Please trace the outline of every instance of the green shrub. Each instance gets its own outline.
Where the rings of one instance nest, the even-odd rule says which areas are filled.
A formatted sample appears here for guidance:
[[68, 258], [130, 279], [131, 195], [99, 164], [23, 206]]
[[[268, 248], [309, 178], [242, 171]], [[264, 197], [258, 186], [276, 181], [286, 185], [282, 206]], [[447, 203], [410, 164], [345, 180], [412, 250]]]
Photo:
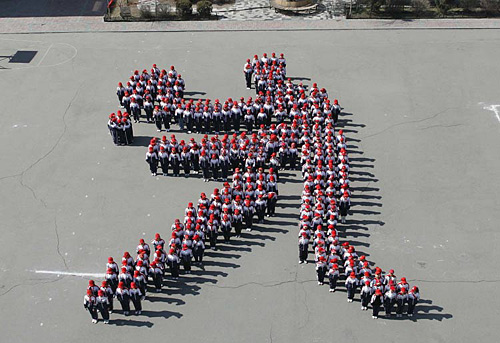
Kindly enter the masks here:
[[479, 7], [479, 1], [477, 0], [459, 0], [459, 6], [465, 10], [466, 11], [471, 11], [471, 10], [476, 8]]
[[176, 3], [176, 11], [179, 16], [183, 17], [187, 17], [191, 15], [192, 13], [192, 5], [190, 1], [191, 0], [176, 0], [175, 5]]
[[198, 15], [203, 18], [209, 18], [211, 15], [212, 9], [212, 5], [211, 1], [206, 0], [202, 0], [198, 2], [197, 2], [196, 6]]
[[482, 8], [489, 14], [498, 14], [500, 11], [500, 0], [480, 0], [480, 2], [481, 8]]

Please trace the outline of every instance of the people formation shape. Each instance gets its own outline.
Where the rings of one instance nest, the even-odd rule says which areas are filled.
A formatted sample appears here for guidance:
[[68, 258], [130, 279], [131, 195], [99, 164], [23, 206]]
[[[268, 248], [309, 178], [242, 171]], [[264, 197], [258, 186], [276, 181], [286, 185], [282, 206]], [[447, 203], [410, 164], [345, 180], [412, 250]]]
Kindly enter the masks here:
[[188, 100], [184, 98], [185, 82], [172, 65], [168, 71], [153, 66], [150, 71], [135, 71], [125, 85], [118, 83], [117, 94], [121, 109], [109, 116], [108, 127], [115, 145], [126, 145], [134, 142], [131, 114], [134, 122], [155, 123], [158, 132], [171, 130], [173, 124], [178, 125], [180, 130], [203, 135], [199, 143], [194, 136], [189, 141], [177, 140], [175, 134], [151, 139], [146, 152], [146, 161], [152, 176], [157, 176], [159, 167], [163, 176], [182, 176], [201, 175], [204, 181], [224, 181], [221, 191], [217, 187], [209, 197], [202, 193], [196, 205], [190, 202], [184, 212], [184, 220], [176, 219], [171, 228], [170, 239], [164, 240], [158, 232], [150, 245], [140, 238], [135, 258], [125, 251], [119, 267], [111, 256], [106, 266], [105, 279], [99, 287], [90, 279], [83, 305], [89, 312], [93, 322], [97, 324], [99, 312], [104, 323], [108, 323], [115, 298], [119, 301], [123, 314], [141, 314], [149, 282], [160, 293], [167, 276], [177, 281], [182, 271], [189, 275], [193, 263], [202, 266], [205, 248], [216, 249], [220, 232], [224, 243], [241, 236], [242, 230], [251, 231], [256, 217], [259, 224], [274, 215], [278, 197], [279, 171], [300, 169], [304, 184], [301, 196], [299, 231], [299, 264], [308, 263], [309, 252], [313, 252], [318, 284], [323, 285], [328, 277], [329, 291], [333, 293], [342, 281], [347, 291], [347, 301], [352, 302], [358, 292], [361, 299], [361, 310], [371, 307], [373, 318], [378, 318], [381, 308], [389, 317], [395, 311], [399, 318], [404, 313], [411, 317], [420, 298], [418, 287], [409, 285], [404, 277], [397, 279], [392, 269], [385, 273], [378, 267], [373, 268], [364, 256], [358, 256], [355, 248], [347, 241], [341, 242], [340, 237], [348, 227], [347, 220], [351, 204], [350, 172], [346, 138], [342, 129], [336, 131], [342, 108], [336, 99], [331, 102], [327, 91], [313, 83], [310, 89], [302, 83], [295, 84], [286, 75], [286, 61], [283, 54], [273, 54], [246, 60], [243, 70], [246, 88], [255, 88], [256, 96], [237, 100]]

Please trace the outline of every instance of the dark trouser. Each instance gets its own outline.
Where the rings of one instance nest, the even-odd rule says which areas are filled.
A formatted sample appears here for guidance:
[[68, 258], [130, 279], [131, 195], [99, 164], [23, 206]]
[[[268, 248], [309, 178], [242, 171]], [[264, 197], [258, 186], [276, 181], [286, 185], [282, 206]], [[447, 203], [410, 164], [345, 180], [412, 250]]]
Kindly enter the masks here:
[[154, 284], [156, 289], [161, 289], [162, 285], [162, 276], [159, 272], [158, 274], [154, 274], [153, 277]]
[[174, 176], [178, 176], [180, 171], [180, 166], [178, 162], [177, 162], [172, 165], [172, 167]]
[[245, 224], [246, 228], [252, 228], [253, 222], [253, 215], [245, 215]]
[[119, 102], [122, 107], [123, 105], [123, 104], [122, 100], [124, 96], [122, 95], [118, 95]]
[[196, 131], [197, 133], [201, 133], [202, 131], [202, 121], [200, 120], [196, 120], [195, 125], [196, 123]]
[[326, 271], [326, 267], [320, 267], [316, 269], [318, 282], [322, 282], [323, 284]]
[[188, 119], [190, 120], [187, 120], [186, 125], [187, 125], [187, 129], [189, 132], [193, 131], [193, 123], [192, 119]]
[[275, 215], [276, 200], [272, 199], [268, 201], [267, 212], [268, 215], [271, 216]]
[[170, 270], [172, 277], [178, 277], [179, 275], [179, 267], [178, 263], [172, 263], [170, 266]]
[[191, 260], [189, 259], [185, 259], [183, 262], [183, 266], [185, 271], [190, 271], [191, 269]]
[[220, 132], [221, 122], [219, 119], [215, 119], [217, 120], [214, 120], [213, 125], [214, 123], [214, 130], [217, 134], [218, 133]]
[[347, 287], [347, 295], [348, 299], [353, 299], [355, 294], [355, 288], [353, 286], [349, 285]]
[[123, 300], [119, 300], [123, 311], [125, 312], [129, 312], [130, 310], [130, 303], [129, 299], [121, 299]]
[[212, 176], [214, 180], [217, 180], [219, 177], [218, 172], [218, 168], [216, 167], [212, 167], [211, 170], [212, 172]]
[[186, 176], [188, 176], [190, 173], [190, 161], [186, 161], [183, 163], [183, 167], [185, 175]]
[[93, 307], [86, 309], [88, 310], [90, 314], [92, 319], [95, 320], [99, 319], [98, 318], [97, 309]]
[[397, 303], [397, 308], [396, 313], [399, 315], [401, 315], [403, 312], [404, 307], [405, 303], [406, 302], [402, 301], [398, 300]]
[[290, 158], [290, 168], [291, 170], [295, 170], [296, 166], [296, 156], [294, 155], [293, 154]]
[[391, 315], [395, 302], [395, 300], [387, 299], [384, 304], [386, 315], [389, 316]]
[[257, 210], [257, 214], [258, 218], [259, 221], [263, 221], [264, 220], [265, 212], [266, 209], [264, 205], [263, 207]]
[[376, 303], [372, 305], [373, 309], [372, 315], [376, 317], [378, 317], [378, 316], [380, 309], [380, 304]]
[[141, 111], [135, 110], [133, 112], [133, 117], [135, 121], [140, 121], [140, 112]]
[[145, 110], [146, 114], [147, 123], [148, 121], [149, 123], [152, 119], [152, 110]]
[[236, 235], [240, 235], [242, 230], [242, 226], [243, 226], [242, 222], [235, 222], [234, 225], [235, 229], [235, 233]]
[[204, 123], [204, 133], [210, 133], [211, 126], [210, 124], [210, 120], [205, 120]]
[[112, 129], [110, 130], [113, 141], [113, 142], [116, 146], [118, 143], [118, 134], [116, 129]]
[[199, 158], [198, 156], [194, 156], [193, 159], [193, 169], [195, 172], [199, 172], [200, 168], [199, 162]]
[[161, 165], [162, 171], [166, 176], [168, 173], [168, 165], [169, 167], [168, 157], [164, 159], [161, 161]]
[[113, 303], [113, 296], [108, 296], [109, 308], [108, 307], [109, 311], [113, 311], [114, 308]]
[[409, 299], [408, 302], [408, 308], [407, 313], [409, 314], [413, 314], [414, 312], [414, 311], [416, 304], [416, 300], [414, 299]]
[[229, 242], [231, 234], [231, 226], [229, 225], [227, 226], [223, 226], [222, 229], [225, 242]]
[[154, 163], [149, 163], [151, 173], [156, 173], [157, 171], [157, 163], [152, 162]]
[[224, 180], [228, 178], [228, 166], [223, 165], [221, 169], [222, 175], [222, 177]]
[[252, 132], [253, 130], [253, 122], [251, 121], [247, 121], [246, 124], [246, 128], [248, 132]]
[[134, 305], [134, 307], [136, 311], [140, 311], [142, 310], [142, 306], [140, 297], [135, 297], [137, 298], [132, 298], [132, 301]]
[[229, 119], [228, 118], [225, 122], [224, 120], [224, 130], [225, 132], [229, 132], [230, 130], [231, 123]]
[[246, 86], [247, 88], [251, 88], [252, 78], [252, 73], [250, 72], [245, 72], [245, 76]]
[[170, 123], [171, 119], [170, 116], [165, 116], [163, 119], [163, 123], [166, 130], [169, 130], [170, 128]]
[[366, 293], [362, 293], [361, 296], [361, 301], [362, 305], [360, 306], [364, 307], [367, 307], [370, 301], [371, 297], [371, 295]]
[[203, 173], [203, 178], [208, 180], [210, 177], [209, 173], [209, 169], [208, 168], [204, 168], [202, 169]]
[[193, 250], [193, 252], [194, 258], [196, 262], [202, 262], [203, 258], [203, 254], [204, 254], [203, 248], [199, 247], [195, 247]]
[[308, 246], [303, 246], [305, 247], [299, 246], [299, 260], [302, 262], [306, 261], [308, 256]]
[[235, 119], [233, 123], [234, 131], [237, 133], [239, 133], [240, 129], [240, 121], [239, 119]]
[[107, 307], [105, 306], [100, 306], [99, 308], [99, 312], [100, 312], [103, 319], [104, 320], [109, 320], [109, 312]]
[[209, 231], [209, 239], [211, 249], [216, 247], [217, 239], [217, 233], [215, 231], [211, 231], [210, 233]]
[[338, 275], [329, 275], [329, 283], [330, 289], [331, 289], [335, 290], [337, 285]]

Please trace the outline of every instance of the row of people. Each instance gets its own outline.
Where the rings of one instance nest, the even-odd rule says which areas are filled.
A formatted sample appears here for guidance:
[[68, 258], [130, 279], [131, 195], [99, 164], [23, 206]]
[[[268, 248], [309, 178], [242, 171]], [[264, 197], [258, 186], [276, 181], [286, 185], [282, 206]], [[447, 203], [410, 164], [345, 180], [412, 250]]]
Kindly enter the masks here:
[[229, 175], [237, 169], [246, 170], [250, 169], [255, 172], [261, 168], [265, 169], [270, 168], [276, 173], [274, 182], [278, 180], [278, 173], [280, 169], [290, 168], [295, 169], [298, 162], [298, 151], [293, 144], [290, 149], [284, 144], [278, 149], [279, 142], [276, 135], [271, 135], [270, 140], [265, 132], [258, 138], [256, 133], [249, 139], [243, 133], [238, 137], [235, 133], [230, 141], [227, 134], [220, 141], [218, 136], [213, 136], [210, 141], [206, 135], [199, 144], [193, 137], [188, 143], [183, 140], [178, 142], [173, 134], [169, 141], [164, 135], [160, 141], [153, 137], [147, 149], [146, 161], [149, 165], [151, 173], [154, 177], [160, 164], [163, 175], [167, 175], [171, 167], [174, 176], [179, 176], [182, 169], [186, 178], [192, 173], [197, 174], [202, 173], [205, 182], [210, 179], [227, 181]]
[[420, 295], [417, 286], [411, 288], [403, 276], [398, 283], [393, 270], [386, 274], [377, 266], [374, 271], [364, 256], [358, 257], [354, 247], [347, 242], [339, 243], [338, 221], [341, 217], [341, 224], [345, 224], [350, 205], [349, 158], [347, 152], [346, 139], [341, 129], [336, 135], [335, 130], [324, 129], [317, 121], [312, 130], [314, 144], [303, 144], [301, 161], [303, 165], [302, 172], [304, 183], [300, 213], [299, 236], [299, 263], [307, 263], [309, 249], [313, 250], [318, 284], [322, 285], [328, 276], [329, 292], [335, 292], [339, 280], [345, 278], [344, 284], [347, 291], [347, 301], [351, 303], [359, 289], [362, 310], [367, 310], [370, 303], [373, 310], [372, 317], [377, 319], [382, 306], [389, 317], [395, 307], [398, 318], [406, 311], [408, 316], [412, 316]]
[[[120, 267], [110, 256], [106, 265], [105, 279], [100, 288], [91, 279], [84, 300], [84, 306], [89, 312], [94, 323], [98, 322], [97, 313], [101, 313], [104, 323], [109, 323], [109, 315], [113, 310], [113, 298], [117, 298], [125, 315], [130, 314], [130, 302], [134, 304], [135, 314], [142, 314], [142, 301], [146, 299], [148, 281], [153, 284], [157, 292], [161, 291], [165, 274], [168, 270], [174, 280], [178, 278], [181, 265], [187, 275], [191, 272], [192, 261], [202, 264], [205, 250], [205, 242], [211, 249], [216, 250], [219, 234], [222, 233], [224, 243], [228, 243], [233, 235], [240, 237], [242, 229], [252, 230], [254, 216], [263, 224], [265, 216], [269, 217], [274, 215], [278, 197], [276, 184], [273, 175], [265, 174], [262, 168], [255, 173], [249, 169], [243, 176], [237, 169], [233, 175], [231, 184], [225, 182], [221, 191], [217, 187], [209, 197], [202, 193], [196, 205], [189, 203], [184, 212], [184, 220], [176, 219], [171, 228], [171, 237], [167, 242], [157, 233], [151, 244], [153, 249], [141, 238], [136, 249], [137, 255], [135, 259], [126, 251], [123, 256]], [[256, 192], [251, 192], [252, 184], [257, 184]], [[242, 186], [248, 190], [241, 193]], [[245, 178], [246, 182], [241, 181]]]

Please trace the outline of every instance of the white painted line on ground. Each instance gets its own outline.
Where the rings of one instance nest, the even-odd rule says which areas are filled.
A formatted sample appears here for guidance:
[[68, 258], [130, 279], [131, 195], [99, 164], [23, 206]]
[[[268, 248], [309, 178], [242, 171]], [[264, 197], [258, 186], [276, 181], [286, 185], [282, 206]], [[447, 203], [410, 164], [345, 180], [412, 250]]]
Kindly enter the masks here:
[[55, 44], [51, 44], [48, 48], [45, 53], [42, 57], [40, 61], [38, 62], [37, 66], [41, 66], [40, 65], [47, 55], [49, 51], [53, 46]]
[[492, 111], [494, 112], [496, 117], [499, 123], [500, 121], [500, 105], [490, 105], [488, 106], [484, 106], [483, 109], [487, 110]]
[[105, 274], [103, 273], [86, 273], [74, 272], [56, 271], [38, 270], [34, 270], [35, 273], [40, 274], [51, 274], [60, 276], [61, 275], [67, 276], [86, 277], [91, 277], [100, 278], [105, 276]]

